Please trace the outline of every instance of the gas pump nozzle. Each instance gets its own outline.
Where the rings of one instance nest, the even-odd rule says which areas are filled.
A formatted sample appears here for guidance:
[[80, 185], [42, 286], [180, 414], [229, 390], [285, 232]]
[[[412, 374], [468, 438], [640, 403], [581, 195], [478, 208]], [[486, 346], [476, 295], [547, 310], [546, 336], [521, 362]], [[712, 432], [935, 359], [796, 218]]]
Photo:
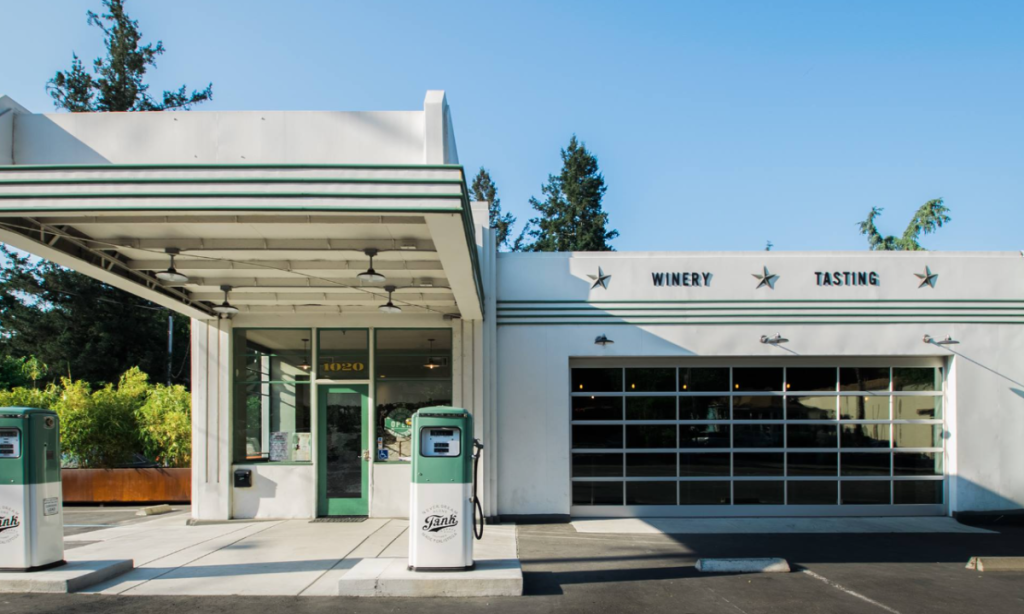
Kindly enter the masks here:
[[[484, 517], [481, 503], [478, 497], [477, 487], [478, 483], [478, 465], [484, 446], [480, 439], [473, 439], [473, 446], [473, 527], [474, 537], [478, 540], [482, 539], [484, 524]], [[479, 516], [479, 529], [476, 521]]]

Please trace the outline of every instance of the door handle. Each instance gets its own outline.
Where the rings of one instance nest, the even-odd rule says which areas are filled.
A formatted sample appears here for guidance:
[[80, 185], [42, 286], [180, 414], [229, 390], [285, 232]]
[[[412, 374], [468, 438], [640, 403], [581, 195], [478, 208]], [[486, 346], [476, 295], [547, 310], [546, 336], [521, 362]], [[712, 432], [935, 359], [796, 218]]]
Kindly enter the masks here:
[[369, 461], [370, 459], [370, 452], [367, 448], [362, 451], [361, 459], [365, 461]]

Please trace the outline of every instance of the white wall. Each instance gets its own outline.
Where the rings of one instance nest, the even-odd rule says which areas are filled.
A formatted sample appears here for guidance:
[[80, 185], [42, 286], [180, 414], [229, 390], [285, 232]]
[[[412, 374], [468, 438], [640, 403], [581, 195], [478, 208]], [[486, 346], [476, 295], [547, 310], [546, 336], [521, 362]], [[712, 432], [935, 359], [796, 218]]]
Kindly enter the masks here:
[[235, 464], [234, 469], [252, 469], [253, 486], [249, 488], [232, 488], [232, 518], [312, 518], [316, 516], [315, 505], [315, 498], [310, 496], [310, 492], [315, 492], [316, 484], [315, 466], [311, 465], [280, 465], [279, 464]]
[[[951, 474], [950, 511], [1024, 508], [1024, 449], [1019, 440], [1024, 430], [1024, 286], [1024, 261], [1019, 254], [684, 254], [606, 254], [501, 254], [498, 259], [498, 503], [499, 514], [568, 514], [570, 506], [569, 446], [569, 378], [572, 359], [664, 357], [678, 359], [778, 360], [811, 363], [825, 356], [830, 363], [875, 360], [891, 364], [930, 362], [951, 366], [947, 397], [947, 468]], [[883, 285], [866, 287], [817, 287], [814, 271], [873, 270], [880, 275]], [[653, 287], [650, 271], [713, 271], [711, 288]], [[779, 276], [775, 290], [755, 287], [764, 265]], [[915, 275], [927, 267], [940, 275], [935, 288], [921, 288]], [[943, 347], [921, 342], [924, 334], [961, 340], [959, 345]], [[608, 289], [591, 287], [599, 265], [611, 277]], [[779, 347], [760, 343], [760, 337], [780, 332], [790, 341]], [[615, 341], [611, 346], [595, 345], [594, 338], [603, 333]], [[667, 301], [663, 303], [619, 303], [611, 301]], [[639, 320], [638, 314], [669, 316]], [[718, 306], [735, 310], [700, 311]], [[628, 311], [640, 305], [654, 311]], [[541, 301], [581, 301], [556, 304]]]

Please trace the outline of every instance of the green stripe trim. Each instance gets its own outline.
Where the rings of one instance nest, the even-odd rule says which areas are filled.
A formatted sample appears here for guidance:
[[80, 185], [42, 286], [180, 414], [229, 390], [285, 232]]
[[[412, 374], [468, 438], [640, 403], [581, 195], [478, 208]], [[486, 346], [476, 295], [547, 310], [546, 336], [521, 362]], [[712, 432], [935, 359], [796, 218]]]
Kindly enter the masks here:
[[110, 184], [114, 185], [125, 184], [235, 184], [258, 183], [278, 184], [297, 183], [324, 184], [340, 184], [401, 185], [410, 184], [463, 186], [461, 179], [423, 179], [401, 178], [386, 179], [366, 178], [339, 178], [305, 177], [290, 178], [276, 177], [250, 178], [232, 177], [216, 177], [206, 178], [187, 177], [183, 178], [72, 178], [46, 179], [0, 179], [0, 186], [39, 185], [99, 185]]
[[[460, 208], [456, 207], [446, 208], [399, 208], [383, 206], [378, 207], [350, 206], [339, 205], [335, 206], [313, 206], [303, 205], [290, 207], [270, 206], [236, 205], [226, 205], [218, 207], [203, 207], [182, 205], [178, 206], [147, 208], [145, 212], [218, 211], [254, 211], [293, 212], [299, 211], [330, 212], [344, 211], [349, 212], [379, 213], [448, 214], [456, 214], [460, 212]], [[32, 214], [70, 212], [114, 211], [121, 212], [134, 210], [123, 207], [113, 206], [91, 206], [84, 205], [77, 207], [63, 206], [59, 207], [35, 208], [0, 208], [0, 214], [17, 213], [27, 213]]]
[[694, 326], [717, 325], [790, 325], [794, 324], [835, 325], [852, 324], [856, 325], [871, 324], [971, 324], [1024, 325], [1024, 321], [987, 321], [965, 320], [903, 320], [881, 321], [813, 321], [805, 322], [797, 320], [768, 320], [766, 321], [741, 321], [699, 322], [695, 321], [653, 322], [628, 322], [622, 321], [600, 322], [591, 321], [519, 322], [496, 322], [501, 326], [528, 325], [532, 326], [543, 325], [598, 325], [602, 326], [613, 325], [649, 326], [662, 325], [689, 325]]
[[173, 170], [196, 169], [218, 170], [223, 169], [303, 169], [404, 170], [463, 170], [460, 164], [341, 164], [319, 163], [255, 163], [251, 164], [229, 163], [200, 163], [196, 164], [172, 163], [170, 164], [69, 164], [9, 165], [0, 166], [0, 172], [35, 171], [56, 171], [65, 170], [69, 171], [90, 170], [153, 170], [168, 169]]
[[204, 192], [200, 193], [188, 192], [159, 192], [145, 193], [133, 192], [131, 193], [109, 193], [7, 194], [0, 194], [1, 200], [80, 199], [85, 200], [108, 199], [147, 199], [183, 198], [194, 199], [202, 198], [213, 199], [240, 198], [322, 198], [355, 199], [361, 198], [372, 199], [397, 199], [464, 200], [463, 194], [415, 193], [363, 193], [271, 192]]
[[507, 304], [679, 304], [683, 305], [691, 303], [783, 303], [839, 303], [843, 302], [858, 303], [917, 302], [991, 302], [1024, 303], [1024, 299], [936, 299], [931, 299], [761, 299], [739, 300], [689, 300], [685, 299], [673, 300], [623, 300], [619, 301], [605, 300], [508, 300], [498, 301], [498, 305]]
[[[600, 314], [596, 315], [571, 314], [559, 315], [555, 314], [549, 315], [507, 315], [501, 316], [502, 319], [565, 318], [579, 317], [588, 318], [616, 318], [621, 319], [625, 318], [634, 319], [673, 318], [685, 317], [700, 318], [725, 318], [731, 316], [725, 315], [702, 315], [686, 316], [686, 314], [633, 315]], [[798, 314], [791, 317], [815, 318], [822, 317], [834, 317], [838, 315], [845, 317], [879, 317], [879, 314], [863, 313], [865, 314], [849, 313], [838, 314], [831, 313], [827, 314]], [[1005, 314], [1001, 313], [988, 315], [980, 313], [956, 314], [961, 316], [968, 315], [975, 317], [995, 317], [1018, 316], [1024, 318], [1024, 313], [1016, 314]], [[942, 317], [943, 313], [937, 314], [926, 314], [930, 317]], [[904, 317], [895, 314], [894, 317]], [[771, 314], [777, 316], [780, 314]]]
[[[860, 306], [854, 307], [832, 306], [761, 306], [739, 307], [722, 307], [660, 308], [651, 307], [625, 308], [594, 308], [589, 310], [584, 308], [498, 308], [498, 312], [505, 312], [504, 317], [538, 317], [530, 315], [517, 316], [508, 312], [535, 311], [547, 312], [552, 311], [567, 311], [580, 312], [584, 311], [621, 312], [650, 311], [741, 311], [764, 310], [818, 310], [822, 311], [847, 310], [973, 310], [1024, 311], [1024, 305], [1018, 306], [982, 306], [976, 307], [966, 306], [920, 305], [918, 306]], [[579, 314], [588, 317], [602, 317], [598, 315]], [[551, 317], [567, 317], [559, 314], [551, 314]]]

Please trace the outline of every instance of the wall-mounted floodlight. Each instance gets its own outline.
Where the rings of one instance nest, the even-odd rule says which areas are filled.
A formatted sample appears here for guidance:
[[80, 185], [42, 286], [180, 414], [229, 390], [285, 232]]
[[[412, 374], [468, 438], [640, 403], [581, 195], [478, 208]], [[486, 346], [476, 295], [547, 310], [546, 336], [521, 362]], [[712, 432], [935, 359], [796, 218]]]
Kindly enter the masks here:
[[603, 346], [606, 346], [615, 342], [606, 336], [607, 335], [602, 334], [595, 339], [595, 344]]
[[948, 345], [959, 344], [960, 342], [956, 340], [952, 339], [951, 335], [947, 335], [943, 340], [937, 340], [927, 334], [925, 334], [922, 341], [927, 344], [943, 345], [941, 346]]
[[760, 338], [760, 342], [763, 344], [779, 345], [777, 344], [785, 343], [790, 340], [782, 337], [780, 333], [776, 333], [774, 336], [770, 337], [766, 335], [762, 335]]

